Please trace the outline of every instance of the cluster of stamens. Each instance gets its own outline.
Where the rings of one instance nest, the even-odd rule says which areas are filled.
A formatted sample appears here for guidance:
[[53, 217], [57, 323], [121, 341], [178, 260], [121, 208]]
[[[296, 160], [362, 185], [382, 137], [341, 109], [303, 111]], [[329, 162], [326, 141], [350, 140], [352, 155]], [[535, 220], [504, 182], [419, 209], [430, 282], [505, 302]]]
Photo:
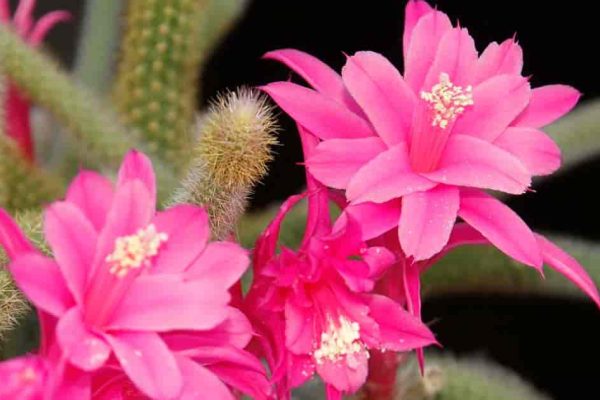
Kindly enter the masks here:
[[126, 276], [131, 269], [136, 269], [149, 266], [152, 258], [157, 255], [160, 247], [168, 238], [168, 234], [156, 232], [155, 225], [151, 224], [144, 228], [140, 229], [134, 234], [117, 238], [115, 242], [115, 247], [112, 253], [105, 258], [110, 267], [109, 272], [119, 278]]
[[329, 321], [329, 325], [327, 330], [321, 334], [320, 343], [318, 349], [314, 351], [314, 357], [318, 365], [326, 361], [334, 362], [340, 360], [342, 357], [358, 353], [364, 350], [364, 346], [360, 340], [360, 327], [358, 323], [350, 321], [341, 315], [337, 322]]
[[456, 86], [451, 82], [448, 74], [443, 72], [440, 75], [440, 81], [432, 87], [431, 92], [422, 91], [420, 95], [422, 99], [428, 103], [434, 112], [432, 120], [432, 126], [444, 129], [459, 116], [464, 112], [466, 107], [473, 105], [472, 87], [468, 86], [464, 89], [460, 86]]

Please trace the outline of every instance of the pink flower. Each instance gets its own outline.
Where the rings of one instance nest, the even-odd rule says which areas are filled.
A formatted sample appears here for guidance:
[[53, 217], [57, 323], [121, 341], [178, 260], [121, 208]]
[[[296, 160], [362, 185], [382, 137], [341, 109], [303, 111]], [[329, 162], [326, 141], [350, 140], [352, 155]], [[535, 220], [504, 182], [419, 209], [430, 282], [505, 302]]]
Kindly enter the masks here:
[[[32, 46], [37, 47], [42, 41], [50, 30], [57, 24], [70, 19], [70, 14], [65, 11], [54, 11], [45, 15], [35, 22], [32, 15], [37, 0], [21, 0], [11, 21], [10, 5], [8, 0], [0, 0], [0, 23], [12, 25], [18, 34]], [[34, 161], [34, 150], [29, 117], [30, 105], [25, 96], [21, 94], [18, 88], [9, 82], [5, 95], [4, 103], [5, 123], [7, 134], [16, 142], [26, 158], [30, 161]]]
[[[304, 242], [297, 252], [283, 247], [280, 255], [275, 255], [279, 229], [285, 215], [303, 196], [294, 196], [285, 203], [276, 217], [259, 238], [255, 251], [255, 281], [245, 301], [262, 342], [263, 352], [271, 367], [281, 398], [287, 398], [289, 388], [297, 387], [317, 372], [327, 385], [328, 398], [337, 398], [343, 393], [353, 393], [365, 382], [368, 370], [369, 349], [407, 351], [436, 343], [433, 335], [421, 321], [413, 317], [398, 304], [387, 297], [368, 293], [373, 288], [374, 282], [394, 260], [392, 253], [381, 247], [368, 248], [361, 238], [360, 228], [350, 217], [341, 228], [333, 232], [329, 218], [327, 191], [312, 180], [309, 174], [309, 212]], [[306, 133], [303, 138], [308, 143], [311, 139]]]
[[[229, 387], [238, 390], [254, 399], [267, 399], [270, 391], [270, 384], [266, 378], [264, 368], [258, 359], [243, 349], [251, 339], [251, 331], [250, 323], [242, 313], [231, 307], [229, 317], [217, 327], [198, 335], [192, 332], [181, 332], [165, 334], [165, 341], [173, 351], [184, 379], [184, 386], [177, 399], [183, 400], [200, 398], [209, 393], [212, 400], [232, 400], [237, 399]], [[92, 400], [132, 399], [145, 399], [149, 398], [139, 391], [127, 376], [116, 366], [108, 365], [94, 375], [92, 387]]]
[[12, 259], [9, 269], [17, 284], [35, 305], [45, 313], [57, 320], [52, 342], [57, 342], [65, 358], [74, 366], [84, 371], [95, 371], [108, 363], [111, 355], [139, 390], [151, 398], [175, 398], [184, 386], [182, 373], [176, 357], [159, 334], [183, 330], [202, 332], [215, 328], [231, 315], [228, 288], [237, 281], [248, 265], [247, 253], [234, 243], [222, 242], [207, 243], [210, 234], [207, 216], [202, 208], [181, 204], [162, 212], [155, 212], [156, 192], [154, 173], [150, 161], [140, 153], [133, 151], [127, 155], [119, 173], [116, 187], [103, 177], [91, 172], [82, 172], [69, 187], [65, 201], [55, 202], [46, 209], [44, 224], [45, 237], [53, 252], [54, 260], [27, 248], [22, 234], [17, 232], [14, 223], [3, 218], [0, 238]]
[[578, 100], [580, 94], [570, 86], [554, 85], [531, 89], [528, 80], [521, 75], [522, 55], [520, 46], [511, 38], [501, 44], [491, 43], [479, 57], [467, 29], [452, 26], [447, 15], [418, 0], [407, 3], [404, 39], [404, 76], [382, 55], [372, 52], [359, 52], [348, 58], [340, 76], [316, 59], [296, 50], [281, 50], [268, 53], [265, 57], [283, 62], [303, 77], [315, 90], [287, 82], [272, 83], [262, 88], [294, 119], [321, 140], [313, 155], [306, 160], [307, 169], [322, 183], [332, 188], [344, 190], [349, 205], [345, 212], [360, 222], [364, 239], [374, 238], [391, 229], [397, 229], [400, 245], [405, 255], [417, 261], [429, 259], [441, 251], [448, 241], [457, 217], [461, 218], [501, 250], [518, 261], [539, 269], [543, 261], [542, 251], [533, 233], [515, 213], [482, 190], [489, 189], [514, 194], [524, 193], [530, 185], [532, 176], [549, 174], [558, 168], [561, 154], [555, 143], [539, 129], [568, 112]]

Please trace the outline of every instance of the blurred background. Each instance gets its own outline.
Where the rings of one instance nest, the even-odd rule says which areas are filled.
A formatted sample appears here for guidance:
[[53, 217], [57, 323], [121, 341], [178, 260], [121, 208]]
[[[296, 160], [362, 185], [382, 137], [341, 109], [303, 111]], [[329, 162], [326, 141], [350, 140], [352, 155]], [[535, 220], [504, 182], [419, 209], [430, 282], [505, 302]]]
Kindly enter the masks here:
[[[590, 301], [491, 295], [435, 298], [424, 304], [424, 320], [431, 324], [445, 350], [462, 355], [482, 355], [514, 370], [555, 399], [598, 399], [598, 379], [600, 352], [600, 314]], [[288, 46], [309, 52], [339, 70], [344, 61], [344, 54], [367, 49], [382, 53], [400, 68], [402, 64], [401, 36], [403, 25], [404, 0], [382, 0], [353, 3], [339, 0], [305, 0], [301, 1], [253, 0], [236, 26], [225, 38], [205, 65], [200, 91], [204, 104], [219, 91], [241, 85], [257, 85], [290, 78], [289, 70], [280, 65], [259, 58], [267, 51]], [[439, 0], [431, 2], [470, 30], [480, 50], [490, 41], [500, 41], [515, 35], [524, 49], [526, 75], [530, 75], [533, 86], [555, 83], [571, 84], [583, 93], [582, 103], [589, 103], [600, 94], [600, 62], [597, 56], [597, 14], [582, 1], [554, 2]], [[593, 159], [564, 170], [551, 178], [535, 184], [533, 192], [506, 201], [536, 230], [561, 233], [589, 240], [600, 240], [599, 182], [600, 159]], [[271, 166], [270, 174], [257, 189], [252, 205], [253, 209], [259, 209], [299, 191], [303, 184], [303, 169], [297, 165], [301, 158], [298, 139], [290, 120], [281, 114], [282, 132], [276, 158]], [[46, 46], [67, 66], [73, 66], [84, 2], [80, 0], [40, 0], [36, 13], [40, 15], [53, 9], [68, 9], [75, 15], [71, 23], [59, 25], [49, 36]]]

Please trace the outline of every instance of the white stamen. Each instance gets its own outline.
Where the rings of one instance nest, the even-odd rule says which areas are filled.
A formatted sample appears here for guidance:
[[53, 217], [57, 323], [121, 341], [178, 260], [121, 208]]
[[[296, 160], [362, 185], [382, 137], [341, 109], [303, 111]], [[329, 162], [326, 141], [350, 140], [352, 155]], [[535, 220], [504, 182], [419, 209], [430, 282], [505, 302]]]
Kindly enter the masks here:
[[353, 322], [340, 315], [338, 322], [330, 321], [327, 331], [323, 332], [321, 335], [319, 348], [314, 351], [314, 357], [318, 365], [326, 361], [330, 361], [334, 362], [339, 360], [344, 356], [350, 356], [365, 350], [364, 345], [360, 340], [360, 327], [358, 323]]
[[429, 104], [434, 113], [432, 121], [432, 126], [438, 126], [442, 129], [446, 129], [448, 125], [464, 112], [466, 107], [473, 105], [472, 86], [468, 86], [464, 89], [460, 86], [456, 86], [451, 82], [448, 74], [443, 72], [440, 75], [440, 81], [432, 87], [431, 92], [421, 91], [420, 97]]
[[119, 278], [125, 277], [130, 270], [139, 268], [143, 266], [149, 266], [151, 258], [157, 255], [160, 247], [169, 238], [166, 233], [158, 233], [154, 225], [150, 224], [146, 228], [140, 229], [134, 234], [117, 238], [115, 242], [115, 247], [112, 253], [107, 256], [106, 259], [110, 266], [109, 272], [115, 275]]

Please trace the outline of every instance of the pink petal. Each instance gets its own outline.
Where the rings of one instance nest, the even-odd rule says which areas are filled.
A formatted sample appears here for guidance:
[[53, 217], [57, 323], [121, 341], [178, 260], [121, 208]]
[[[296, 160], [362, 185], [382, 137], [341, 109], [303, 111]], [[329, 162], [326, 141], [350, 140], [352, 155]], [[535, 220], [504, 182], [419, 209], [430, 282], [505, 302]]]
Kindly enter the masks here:
[[0, 21], [3, 23], [8, 23], [11, 18], [11, 12], [10, 7], [9, 0], [0, 0]]
[[474, 84], [478, 84], [496, 75], [508, 74], [515, 75], [520, 75], [523, 67], [523, 52], [521, 47], [512, 39], [507, 39], [499, 45], [496, 42], [490, 43], [480, 56], [476, 67]]
[[342, 78], [350, 93], [367, 115], [378, 134], [388, 146], [392, 146], [407, 139], [416, 102], [415, 93], [407, 86], [399, 72], [386, 58], [375, 52], [362, 51], [347, 59], [346, 65], [342, 68]]
[[529, 171], [533, 175], [548, 175], [559, 169], [561, 162], [561, 154], [560, 149], [554, 141], [547, 135], [543, 132], [536, 129], [523, 127], [510, 127], [494, 141], [495, 145], [509, 152], [517, 157]]
[[34, 355], [26, 355], [0, 362], [0, 377], [2, 377], [2, 385], [0, 385], [0, 398], [4, 399], [21, 400], [41, 400], [47, 374], [47, 365], [45, 361], [42, 357]]
[[397, 226], [400, 216], [400, 200], [392, 200], [388, 202], [379, 204], [371, 202], [348, 206], [339, 217], [334, 226], [334, 231], [344, 224], [348, 214], [358, 222], [361, 228], [362, 236], [363, 240], [371, 239], [384, 233]]
[[532, 232], [523, 220], [509, 208], [493, 197], [481, 191], [462, 189], [461, 194], [461, 203], [458, 215], [489, 240], [497, 248], [509, 256], [522, 263], [540, 270], [542, 266], [542, 254], [539, 246]]
[[409, 0], [406, 5], [405, 12], [404, 30], [403, 39], [404, 59], [408, 58], [407, 57], [407, 52], [412, 36], [413, 31], [415, 26], [420, 19], [427, 14], [433, 11], [431, 7], [426, 1], [420, 0]]
[[161, 245], [160, 251], [154, 259], [151, 273], [178, 273], [186, 270], [203, 251], [210, 236], [210, 232], [208, 216], [204, 209], [193, 205], [177, 205], [165, 211], [157, 213], [152, 223], [155, 225], [157, 232], [166, 233], [168, 237], [167, 241]]
[[325, 386], [326, 400], [342, 400], [343, 396], [342, 392], [341, 392], [331, 385], [327, 384]]
[[116, 192], [105, 225], [99, 235], [96, 254], [94, 264], [94, 268], [104, 263], [106, 257], [113, 249], [117, 238], [135, 233], [138, 229], [146, 227], [150, 223], [152, 218], [155, 213], [155, 199], [150, 196], [146, 186], [138, 178], [127, 182], [120, 186]]
[[96, 230], [78, 207], [71, 203], [65, 201], [53, 203], [46, 211], [44, 215], [44, 228], [45, 236], [53, 252], [54, 257], [72, 294], [79, 304], [83, 301], [83, 294], [87, 283], [88, 273], [93, 262], [97, 238]]
[[547, 265], [567, 278], [580, 288], [585, 293], [600, 307], [600, 296], [594, 282], [581, 265], [574, 258], [543, 236], [536, 234], [535, 236], [540, 247], [544, 261]]
[[366, 350], [346, 356], [338, 361], [332, 361], [325, 359], [320, 363], [315, 364], [317, 372], [325, 383], [330, 385], [338, 391], [348, 393], [354, 393], [365, 383], [368, 371], [368, 352]]
[[35, 251], [34, 247], [23, 233], [19, 227], [5, 210], [0, 208], [0, 244], [6, 253], [9, 259], [13, 259], [18, 256], [24, 253]]
[[17, 257], [8, 267], [17, 285], [37, 307], [55, 316], [59, 316], [66, 312], [74, 303], [71, 293], [68, 288], [57, 264], [52, 260], [37, 253], [28, 253]]
[[385, 296], [373, 295], [369, 304], [370, 310], [370, 315], [379, 325], [381, 337], [381, 348], [396, 351], [407, 351], [437, 343], [433, 334], [425, 324], [405, 310], [401, 306]]
[[313, 377], [315, 372], [315, 365], [314, 361], [310, 355], [302, 355], [290, 354], [288, 357], [288, 365], [287, 375], [288, 383], [291, 388], [299, 387], [305, 383]]
[[416, 93], [420, 93], [427, 74], [436, 54], [438, 46], [442, 38], [448, 31], [452, 29], [452, 25], [446, 14], [436, 10], [431, 12], [420, 18], [412, 31], [410, 43], [405, 49], [405, 79], [408, 84]]
[[453, 84], [461, 86], [465, 86], [472, 83], [474, 70], [477, 62], [477, 53], [473, 39], [469, 34], [467, 30], [463, 28], [455, 28], [446, 32], [441, 40], [434, 59], [425, 80], [423, 87], [427, 90], [431, 89], [434, 85], [440, 82], [440, 74], [444, 73], [448, 74]]
[[178, 397], [183, 387], [183, 378], [174, 356], [157, 334], [153, 333], [115, 333], [105, 336], [112, 348], [124, 371], [137, 387], [149, 397], [170, 399]]
[[474, 136], [487, 141], [492, 141], [500, 135], [525, 108], [530, 101], [531, 93], [529, 84], [526, 79], [518, 75], [499, 75], [485, 81], [473, 89], [473, 105], [468, 107], [465, 111], [456, 121], [452, 132]]
[[[117, 190], [127, 182], [135, 180], [140, 180], [146, 187], [151, 198], [155, 203], [156, 199], [156, 180], [154, 171], [151, 160], [144, 154], [136, 150], [131, 150], [126, 155], [121, 165], [118, 173]], [[155, 205], [151, 208], [156, 209]]]
[[267, 264], [271, 260], [275, 253], [277, 246], [281, 225], [285, 217], [297, 203], [305, 197], [306, 197], [306, 193], [303, 194], [291, 196], [281, 205], [279, 210], [275, 216], [256, 241], [255, 248], [253, 254], [253, 271], [255, 275], [258, 275]]
[[315, 340], [318, 340], [314, 337], [313, 326], [314, 312], [311, 308], [307, 308], [296, 305], [291, 301], [285, 302], [285, 338], [286, 348], [291, 352], [295, 354], [305, 354], [310, 353], [313, 349]]
[[250, 263], [247, 251], [234, 242], [211, 242], [205, 249], [185, 273], [186, 280], [201, 279], [205, 281], [210, 281], [216, 287], [227, 289], [240, 279], [243, 274], [247, 269]]
[[88, 329], [85, 325], [81, 311], [78, 307], [72, 307], [65, 315], [61, 317], [56, 328], [57, 340], [66, 356], [72, 364], [85, 371], [92, 371], [96, 370], [104, 365], [111, 353], [111, 349], [104, 339]]
[[344, 105], [352, 111], [360, 115], [361, 111], [359, 107], [347, 91], [339, 74], [315, 57], [304, 52], [293, 49], [282, 49], [266, 53], [263, 58], [275, 60], [284, 64], [298, 74], [315, 89], [322, 94]]
[[299, 124], [303, 126], [315, 135], [323, 139], [342, 138], [358, 138], [374, 136], [373, 131], [367, 122], [338, 103], [313, 90], [288, 82], [275, 82], [260, 88], [271, 96], [275, 102]]
[[533, 89], [531, 94], [531, 98], [528, 106], [518, 117], [512, 125], [518, 126], [531, 127], [536, 128], [545, 126], [553, 122], [567, 113], [576, 105], [582, 93], [571, 87], [564, 85], [549, 85]]
[[428, 190], [437, 184], [413, 172], [409, 164], [408, 151], [405, 143], [400, 143], [378, 155], [364, 166], [353, 176], [348, 185], [346, 193], [347, 199], [353, 203], [371, 202], [382, 203], [418, 191]]
[[369, 137], [371, 138], [351, 139], [332, 139], [321, 142], [316, 148], [313, 154], [306, 162], [309, 171], [317, 180], [326, 185], [333, 188], [344, 189], [354, 174], [363, 166], [377, 155], [386, 149], [385, 145], [378, 137]]
[[32, 46], [36, 46], [40, 44], [44, 39], [50, 30], [57, 24], [61, 22], [65, 22], [71, 20], [71, 14], [66, 11], [59, 11], [50, 12], [39, 19], [33, 28], [29, 36], [29, 42]]
[[246, 351], [231, 347], [217, 347], [213, 348], [205, 348], [198, 351], [194, 352], [193, 358], [205, 366], [221, 380], [230, 386], [257, 400], [268, 400], [271, 389], [271, 385], [266, 377], [265, 370], [261, 362], [254, 356]]
[[70, 185], [67, 191], [65, 201], [76, 205], [93, 225], [97, 231], [101, 230], [105, 222], [114, 194], [112, 184], [109, 180], [101, 175], [91, 171], [81, 171], [75, 178]]
[[204, 398], [209, 394], [211, 399], [218, 400], [234, 400], [236, 399], [224, 383], [213, 373], [203, 366], [184, 357], [178, 357], [177, 361], [184, 380], [183, 392], [176, 398], [182, 400], [194, 400]]
[[489, 242], [481, 233], [469, 225], [464, 223], [460, 223], [455, 225], [450, 236], [449, 240], [447, 244], [444, 248], [443, 252], [447, 252], [455, 248], [465, 245], [475, 245], [488, 244]]
[[428, 191], [414, 193], [404, 196], [402, 202], [402, 210], [399, 225], [399, 237], [402, 248], [407, 256], [411, 256], [417, 261], [428, 259], [440, 251], [447, 242], [455, 222], [459, 206], [459, 188], [441, 185]]
[[464, 135], [451, 135], [439, 163], [437, 170], [422, 174], [433, 181], [450, 185], [464, 186], [497, 190], [508, 193], [517, 194], [523, 193], [531, 183], [531, 174], [515, 156], [495, 145], [475, 137]]
[[17, 8], [14, 15], [13, 21], [19, 35], [26, 37], [33, 23], [33, 10], [35, 6], [36, 0], [21, 0], [18, 4]]
[[226, 289], [213, 283], [209, 280], [184, 282], [178, 275], [157, 274], [139, 276], [129, 287], [126, 295], [117, 307], [109, 324], [109, 328], [113, 330], [130, 330], [163, 332], [173, 330], [182, 329], [204, 330], [213, 328], [223, 321], [228, 316], [227, 307], [230, 297]]

